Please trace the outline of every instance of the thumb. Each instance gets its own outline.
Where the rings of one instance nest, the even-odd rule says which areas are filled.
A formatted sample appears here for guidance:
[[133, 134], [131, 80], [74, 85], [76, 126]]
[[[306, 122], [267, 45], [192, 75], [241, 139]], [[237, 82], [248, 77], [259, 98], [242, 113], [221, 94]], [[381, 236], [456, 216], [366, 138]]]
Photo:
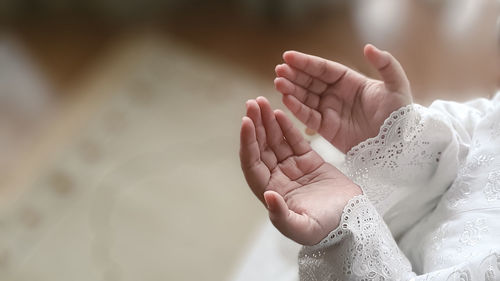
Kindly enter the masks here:
[[264, 197], [269, 213], [269, 217], [274, 226], [284, 235], [298, 243], [304, 245], [313, 245], [317, 243], [322, 239], [321, 234], [313, 230], [310, 219], [306, 216], [298, 214], [289, 209], [283, 197], [278, 193], [274, 191], [267, 191], [264, 193]]
[[[264, 197], [268, 210], [270, 219], [273, 223], [278, 229], [283, 228], [288, 218], [290, 211], [283, 197], [278, 193], [274, 191], [267, 191], [264, 193]], [[281, 226], [282, 227], [278, 227], [278, 225]]]
[[364, 48], [364, 54], [368, 61], [377, 69], [381, 76], [387, 89], [394, 92], [409, 93], [409, 83], [406, 75], [401, 65], [391, 54], [386, 51], [381, 51], [371, 44], [367, 44]]

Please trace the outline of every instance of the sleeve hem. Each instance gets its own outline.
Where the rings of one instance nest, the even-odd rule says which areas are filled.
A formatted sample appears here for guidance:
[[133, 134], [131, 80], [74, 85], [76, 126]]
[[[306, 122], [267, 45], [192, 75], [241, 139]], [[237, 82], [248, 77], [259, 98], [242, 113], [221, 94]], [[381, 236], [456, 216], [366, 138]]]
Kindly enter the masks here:
[[381, 146], [386, 144], [387, 139], [387, 135], [391, 128], [399, 119], [406, 118], [406, 116], [410, 116], [417, 110], [415, 109], [422, 106], [415, 104], [409, 104], [391, 113], [380, 128], [378, 135], [374, 137], [365, 140], [361, 142], [349, 150], [346, 154], [346, 164], [351, 163], [353, 158], [355, 158], [359, 152], [364, 150], [369, 147], [374, 146]]
[[349, 226], [350, 216], [354, 211], [356, 209], [368, 203], [370, 203], [368, 199], [365, 195], [357, 195], [349, 200], [345, 206], [342, 213], [340, 222], [338, 227], [333, 230], [324, 238], [317, 244], [312, 246], [304, 246], [304, 250], [307, 250], [307, 252], [315, 252], [321, 249], [329, 247], [341, 241], [346, 236], [350, 233]]

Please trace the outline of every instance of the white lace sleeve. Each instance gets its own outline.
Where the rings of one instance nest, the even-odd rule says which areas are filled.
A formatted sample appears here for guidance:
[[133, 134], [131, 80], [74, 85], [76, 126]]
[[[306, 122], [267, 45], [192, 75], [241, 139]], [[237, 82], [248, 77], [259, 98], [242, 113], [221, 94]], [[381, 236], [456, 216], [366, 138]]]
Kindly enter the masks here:
[[414, 276], [409, 262], [399, 249], [390, 232], [383, 220], [365, 195], [361, 195], [351, 199], [344, 209], [339, 226], [317, 245], [302, 248], [299, 254], [299, 272], [300, 280], [305, 281], [334, 280], [399, 280], [403, 278], [408, 279]]
[[364, 192], [382, 216], [396, 238], [406, 231], [426, 214], [432, 210], [443, 193], [451, 184], [456, 176], [459, 164], [467, 154], [471, 138], [460, 122], [452, 118], [440, 111], [414, 104], [404, 107], [394, 112], [387, 118], [376, 137], [363, 141], [346, 154], [346, 167], [347, 175], [362, 188]]
[[[500, 281], [500, 179], [500, 150], [498, 145], [500, 112], [500, 93], [492, 102], [478, 101], [464, 106], [446, 102], [438, 102], [428, 109], [414, 104], [394, 112], [386, 121], [377, 137], [367, 140], [356, 147], [347, 155], [347, 167], [352, 178], [363, 187], [365, 194], [351, 199], [344, 209], [339, 227], [317, 245], [303, 248], [299, 255], [299, 273], [302, 281], [335, 280], [429, 280]], [[393, 234], [404, 233], [397, 245]]]
[[491, 251], [485, 255], [477, 256], [462, 263], [418, 276], [414, 273], [408, 260], [400, 250], [383, 220], [373, 206], [365, 196], [361, 195], [351, 199], [344, 209], [339, 227], [317, 245], [303, 247], [299, 254], [299, 275], [301, 281], [308, 281], [387, 280], [430, 280], [443, 281], [447, 280], [474, 281], [484, 280], [489, 281], [500, 280], [500, 251]]

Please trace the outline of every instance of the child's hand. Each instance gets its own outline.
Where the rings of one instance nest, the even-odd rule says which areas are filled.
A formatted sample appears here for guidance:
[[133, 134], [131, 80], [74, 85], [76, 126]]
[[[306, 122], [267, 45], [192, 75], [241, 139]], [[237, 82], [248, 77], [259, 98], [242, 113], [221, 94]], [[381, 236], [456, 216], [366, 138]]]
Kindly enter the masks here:
[[293, 51], [285, 52], [283, 56], [286, 64], [277, 65], [275, 84], [277, 90], [284, 94], [283, 102], [301, 122], [310, 128], [318, 132], [340, 150], [345, 153], [357, 144], [366, 139], [377, 135], [381, 126], [386, 118], [395, 110], [412, 102], [410, 87], [405, 73], [398, 61], [387, 52], [381, 51], [370, 44], [364, 47], [364, 54], [367, 59], [380, 73], [383, 81], [370, 79], [359, 73], [338, 63], [313, 56]]
[[278, 230], [291, 239], [303, 245], [313, 245], [319, 242], [338, 226], [343, 208], [351, 198], [362, 193], [359, 187], [351, 181], [333, 166], [327, 163], [315, 152], [311, 148], [297, 129], [282, 111], [277, 110], [273, 112], [268, 101], [264, 98], [260, 97], [255, 100], [250, 100], [246, 103], [247, 109], [247, 116], [243, 117], [241, 129], [241, 139], [240, 154], [241, 166], [247, 181], [252, 190], [259, 199], [268, 206], [269, 215], [271, 220]]

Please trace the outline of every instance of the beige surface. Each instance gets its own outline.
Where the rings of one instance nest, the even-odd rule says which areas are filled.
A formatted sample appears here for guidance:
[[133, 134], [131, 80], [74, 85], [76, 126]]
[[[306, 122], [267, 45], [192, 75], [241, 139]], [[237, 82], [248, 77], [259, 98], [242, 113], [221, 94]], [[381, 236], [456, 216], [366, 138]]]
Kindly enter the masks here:
[[264, 211], [248, 190], [241, 175], [237, 155], [239, 122], [244, 110], [244, 100], [261, 94], [277, 98], [268, 82], [264, 84], [228, 63], [208, 59], [198, 51], [186, 48], [161, 36], [144, 34], [130, 36], [118, 42], [84, 82], [85, 87], [77, 90], [81, 99], [74, 100], [73, 110], [68, 111], [63, 120], [59, 120], [57, 145], [47, 146], [52, 160], [40, 161], [24, 181], [27, 185], [3, 211], [0, 220], [0, 272], [3, 280], [223, 280], [228, 277], [257, 223], [265, 218]]

